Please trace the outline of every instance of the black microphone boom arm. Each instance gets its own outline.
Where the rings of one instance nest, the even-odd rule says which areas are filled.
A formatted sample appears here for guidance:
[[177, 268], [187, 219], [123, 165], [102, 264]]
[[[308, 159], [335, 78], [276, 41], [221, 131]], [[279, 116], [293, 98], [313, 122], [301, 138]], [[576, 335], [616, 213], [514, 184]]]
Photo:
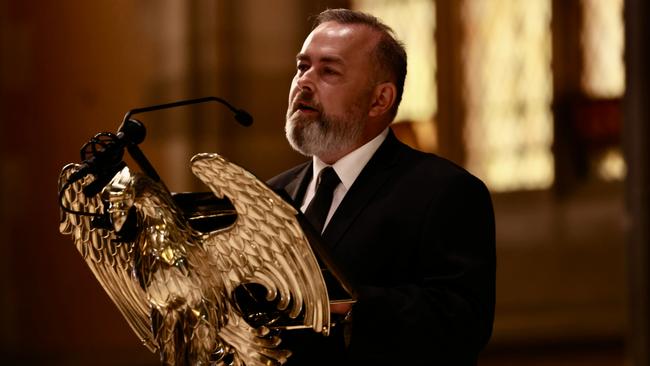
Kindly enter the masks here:
[[207, 102], [217, 102], [224, 105], [232, 111], [237, 122], [246, 127], [250, 126], [253, 122], [252, 116], [242, 109], [236, 108], [222, 98], [211, 96], [199, 98], [182, 100], [174, 102], [133, 109], [127, 112], [116, 134], [108, 133], [99, 133], [81, 148], [82, 163], [79, 170], [69, 176], [64, 187], [59, 193], [59, 203], [63, 210], [69, 213], [90, 216], [100, 216], [100, 214], [79, 212], [66, 207], [62, 204], [63, 192], [68, 186], [90, 174], [94, 176], [95, 180], [84, 188], [84, 195], [93, 196], [99, 193], [115, 174], [125, 166], [122, 157], [125, 149], [145, 174], [155, 181], [163, 184], [157, 172], [141, 150], [138, 145], [144, 141], [146, 134], [146, 129], [143, 123], [130, 117], [136, 114]]
[[221, 98], [213, 96], [208, 96], [206, 97], [182, 100], [174, 102], [156, 105], [133, 109], [127, 112], [123, 120], [123, 124], [130, 119], [130, 117], [136, 114], [159, 110], [173, 108], [188, 105], [214, 101], [222, 104], [229, 108], [235, 115], [235, 119], [242, 125], [247, 127], [253, 124], [253, 118], [249, 113], [242, 109], [237, 109], [225, 100]]

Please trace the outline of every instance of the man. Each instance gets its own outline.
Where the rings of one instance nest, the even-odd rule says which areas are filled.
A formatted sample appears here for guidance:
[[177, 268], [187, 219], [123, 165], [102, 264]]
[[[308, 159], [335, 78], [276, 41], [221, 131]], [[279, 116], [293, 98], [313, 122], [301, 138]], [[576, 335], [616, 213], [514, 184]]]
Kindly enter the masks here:
[[[489, 193], [481, 182], [461, 168], [437, 156], [416, 151], [399, 142], [388, 127], [395, 115], [401, 98], [406, 70], [406, 54], [390, 29], [370, 15], [343, 9], [322, 12], [297, 57], [297, 72], [292, 81], [285, 130], [292, 148], [313, 159], [270, 180], [269, 185], [288, 194], [322, 233], [322, 241], [331, 248], [334, 259], [345, 271], [358, 289], [358, 302], [353, 306], [332, 306], [331, 313], [352, 315], [349, 339], [344, 339], [344, 326], [335, 327], [330, 337], [306, 334], [283, 335], [284, 345], [294, 352], [286, 365], [475, 365], [478, 353], [490, 338], [494, 312], [495, 266], [494, 219]], [[323, 219], [311, 218], [309, 204], [320, 199], [320, 185], [326, 181], [334, 181]]]

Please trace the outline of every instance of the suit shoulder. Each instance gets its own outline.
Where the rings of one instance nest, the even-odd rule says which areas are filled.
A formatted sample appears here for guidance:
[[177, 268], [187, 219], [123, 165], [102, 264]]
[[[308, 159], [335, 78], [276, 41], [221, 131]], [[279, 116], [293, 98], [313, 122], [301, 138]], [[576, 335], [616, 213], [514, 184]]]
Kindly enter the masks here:
[[420, 173], [427, 171], [437, 175], [452, 177], [457, 176], [473, 177], [475, 179], [479, 180], [464, 168], [457, 164], [445, 158], [435, 154], [419, 151], [406, 146], [405, 155], [407, 161], [411, 161], [417, 170], [420, 170]]
[[409, 174], [415, 176], [423, 184], [430, 184], [444, 190], [456, 186], [473, 187], [478, 190], [489, 191], [483, 181], [459, 165], [445, 158], [435, 154], [423, 152], [407, 147], [405, 148], [403, 161], [405, 170], [403, 174]]

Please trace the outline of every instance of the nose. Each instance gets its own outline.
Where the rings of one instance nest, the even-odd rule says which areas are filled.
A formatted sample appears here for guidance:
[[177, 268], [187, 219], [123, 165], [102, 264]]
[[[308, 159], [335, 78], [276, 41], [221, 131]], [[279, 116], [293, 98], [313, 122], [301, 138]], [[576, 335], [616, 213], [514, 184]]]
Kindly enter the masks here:
[[313, 92], [315, 89], [315, 82], [314, 84], [312, 69], [310, 68], [297, 77], [297, 84], [298, 88], [300, 91], [304, 91]]

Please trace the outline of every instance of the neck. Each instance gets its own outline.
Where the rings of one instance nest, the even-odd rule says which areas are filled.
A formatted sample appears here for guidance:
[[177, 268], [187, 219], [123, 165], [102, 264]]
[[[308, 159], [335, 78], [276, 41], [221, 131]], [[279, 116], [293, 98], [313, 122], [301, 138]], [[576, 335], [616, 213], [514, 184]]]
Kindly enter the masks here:
[[348, 149], [339, 151], [329, 154], [325, 154], [317, 155], [318, 159], [319, 159], [323, 162], [329, 165], [332, 165], [345, 156], [351, 152], [355, 150], [361, 146], [363, 146], [363, 144], [359, 145], [356, 145]]
[[319, 159], [325, 164], [332, 165], [344, 157], [365, 145], [374, 139], [382, 133], [386, 129], [387, 125], [381, 128], [381, 129], [370, 134], [366, 133], [360, 137], [358, 141], [347, 148], [336, 151], [330, 152], [326, 152], [315, 156]]

